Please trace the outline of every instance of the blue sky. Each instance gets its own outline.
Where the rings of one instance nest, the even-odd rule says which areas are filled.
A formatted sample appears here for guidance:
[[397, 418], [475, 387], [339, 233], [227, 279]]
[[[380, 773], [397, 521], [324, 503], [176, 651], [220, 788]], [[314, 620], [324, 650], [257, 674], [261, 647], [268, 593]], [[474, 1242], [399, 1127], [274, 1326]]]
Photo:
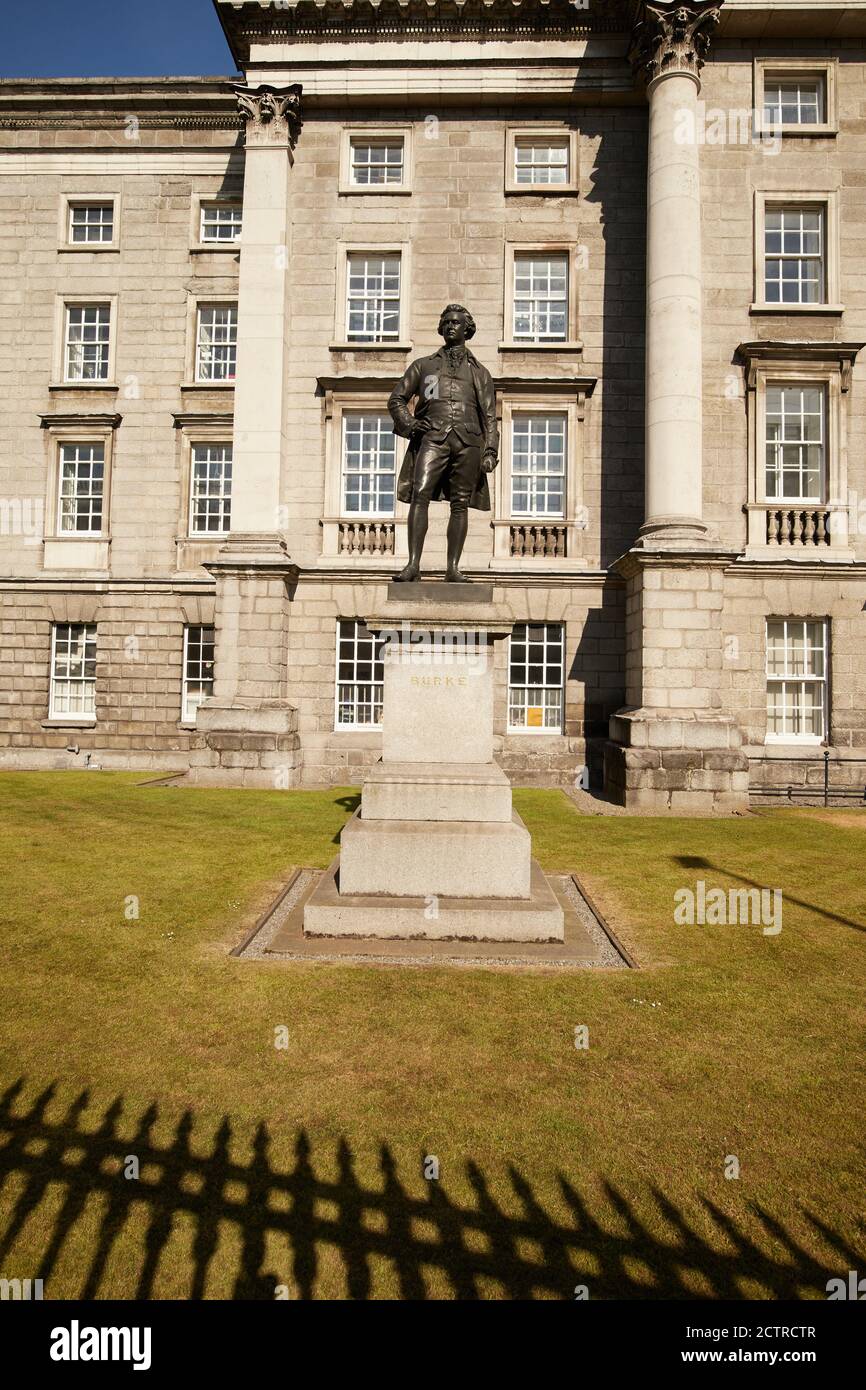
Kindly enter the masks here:
[[0, 77], [231, 75], [236, 71], [211, 0], [35, 0], [28, 4], [5, 5], [0, 26]]

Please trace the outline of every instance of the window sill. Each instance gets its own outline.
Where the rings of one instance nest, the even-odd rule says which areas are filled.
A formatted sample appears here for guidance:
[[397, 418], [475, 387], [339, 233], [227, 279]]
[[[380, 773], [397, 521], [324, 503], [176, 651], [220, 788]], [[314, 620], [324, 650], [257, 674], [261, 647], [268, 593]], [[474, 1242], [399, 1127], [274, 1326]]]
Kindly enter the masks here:
[[825, 123], [819, 125], [793, 124], [785, 124], [774, 126], [755, 125], [754, 138], [765, 141], [781, 136], [785, 138], [792, 137], [815, 137], [819, 138], [834, 137], [838, 134], [838, 125]]
[[750, 315], [782, 315], [791, 316], [808, 315], [841, 316], [845, 311], [845, 306], [838, 304], [824, 304], [816, 305], [751, 303], [749, 310]]
[[413, 191], [410, 186], [402, 185], [370, 185], [366, 186], [346, 185], [340, 185], [337, 192], [341, 196], [411, 196]]
[[241, 248], [240, 242], [232, 243], [202, 243], [189, 246], [189, 251], [191, 255], [203, 254], [230, 254], [239, 255]]
[[84, 532], [50, 532], [46, 531], [43, 537], [44, 542], [79, 543], [111, 543], [111, 534], [102, 531], [90, 533]]
[[506, 341], [500, 342], [497, 346], [498, 352], [582, 352], [584, 344], [579, 340], [564, 340], [549, 342], [532, 342]]
[[72, 391], [84, 390], [89, 391], [117, 392], [119, 388], [116, 382], [98, 381], [61, 381], [49, 383], [49, 392]]
[[222, 391], [234, 390], [235, 386], [235, 379], [219, 381], [186, 382], [181, 384], [180, 389], [185, 392]]
[[541, 196], [549, 197], [563, 196], [574, 197], [579, 194], [579, 187], [575, 184], [570, 183], [563, 185], [506, 185], [504, 192], [506, 196], [528, 196], [532, 197]]
[[396, 353], [404, 354], [412, 350], [413, 344], [405, 342], [332, 342], [328, 344], [329, 351], [338, 352], [359, 352]]
[[778, 751], [786, 749], [819, 748], [826, 746], [824, 740], [816, 736], [812, 737], [774, 736], [768, 735], [765, 740], [765, 747]]
[[55, 718], [50, 718], [40, 721], [41, 728], [58, 730], [64, 728], [79, 729], [94, 728], [97, 722], [96, 718], [76, 718], [72, 716], [66, 716]]
[[57, 250], [61, 253], [71, 253], [76, 254], [84, 252], [94, 253], [98, 254], [103, 253], [119, 253], [121, 249], [119, 243], [95, 243], [91, 244], [83, 243], [84, 244], [64, 245], [60, 245]]
[[506, 731], [506, 737], [524, 737], [528, 736], [533, 738], [544, 737], [552, 739], [561, 739], [565, 736], [562, 730], [546, 728], [526, 727], [521, 728], [508, 728]]

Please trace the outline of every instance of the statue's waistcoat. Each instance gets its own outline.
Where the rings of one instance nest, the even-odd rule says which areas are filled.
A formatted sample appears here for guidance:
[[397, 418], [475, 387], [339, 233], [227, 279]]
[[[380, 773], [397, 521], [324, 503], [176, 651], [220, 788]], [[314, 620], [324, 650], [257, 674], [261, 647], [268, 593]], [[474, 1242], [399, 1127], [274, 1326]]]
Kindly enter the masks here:
[[438, 437], [454, 429], [465, 443], [470, 436], [474, 441], [483, 434], [478, 409], [478, 403], [469, 360], [464, 353], [458, 366], [446, 351], [434, 371], [426, 376], [415, 416], [430, 420]]

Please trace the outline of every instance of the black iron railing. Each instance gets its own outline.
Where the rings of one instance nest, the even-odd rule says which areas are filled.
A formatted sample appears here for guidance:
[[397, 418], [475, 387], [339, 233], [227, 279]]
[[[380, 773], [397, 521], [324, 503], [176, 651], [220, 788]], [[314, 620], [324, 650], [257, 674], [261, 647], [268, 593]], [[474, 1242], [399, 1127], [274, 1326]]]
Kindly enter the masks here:
[[[831, 784], [831, 768], [840, 767], [866, 766], [866, 758], [831, 758], [830, 750], [825, 748], [821, 756], [800, 756], [784, 757], [783, 761], [787, 764], [793, 763], [819, 766], [823, 763], [823, 786], [807, 785], [779, 784], [750, 787], [750, 797], [785, 797], [791, 801], [799, 798], [823, 796], [823, 804], [828, 807], [831, 798], [866, 803], [866, 783], [862, 788], [851, 785], [850, 781], [843, 787]], [[750, 758], [750, 764], [778, 763], [779, 759], [767, 756]]]

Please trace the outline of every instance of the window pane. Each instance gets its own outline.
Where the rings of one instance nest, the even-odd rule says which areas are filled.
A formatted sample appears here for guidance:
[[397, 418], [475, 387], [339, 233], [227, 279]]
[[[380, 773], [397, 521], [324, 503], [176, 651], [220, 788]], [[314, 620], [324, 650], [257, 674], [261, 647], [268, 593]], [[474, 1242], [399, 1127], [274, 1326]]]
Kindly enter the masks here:
[[379, 255], [353, 254], [348, 257], [347, 272], [347, 310], [346, 315], [347, 337], [349, 341], [382, 341], [398, 338], [400, 322], [400, 279], [401, 267], [399, 255]]
[[512, 515], [563, 517], [566, 468], [566, 416], [557, 414], [515, 414], [512, 426]]
[[383, 643], [358, 620], [341, 619], [338, 628], [338, 651], [336, 699], [337, 728], [381, 726], [384, 667], [382, 656]]
[[826, 657], [827, 623], [823, 620], [791, 619], [767, 621], [767, 735], [777, 739], [822, 739], [826, 737]]
[[61, 533], [99, 534], [102, 530], [102, 518], [104, 475], [104, 445], [100, 443], [71, 443], [61, 445], [60, 455], [58, 524]]
[[70, 381], [107, 380], [109, 363], [110, 305], [69, 305], [66, 311], [65, 378]]
[[569, 177], [569, 141], [565, 138], [560, 141], [537, 141], [518, 139], [515, 143], [515, 162], [514, 175], [516, 184], [537, 185], [566, 184]]
[[768, 499], [819, 501], [823, 500], [825, 468], [825, 393], [822, 387], [769, 387], [766, 396], [766, 439], [765, 443], [766, 493]]
[[231, 444], [223, 443], [193, 444], [192, 453], [190, 512], [190, 533], [195, 534], [209, 533], [220, 534], [230, 531], [233, 448]]
[[347, 413], [343, 418], [343, 510], [348, 515], [394, 516], [397, 464], [397, 441], [390, 416], [383, 414], [363, 414]]
[[217, 204], [202, 204], [200, 238], [202, 242], [233, 243], [239, 239], [242, 227], [242, 207], [238, 205], [215, 203]]
[[764, 276], [766, 301], [770, 303], [810, 304], [823, 302], [825, 293], [824, 231], [826, 210], [819, 207], [799, 208], [766, 206], [765, 211], [765, 267]]
[[73, 716], [90, 717], [95, 716], [96, 650], [96, 624], [55, 624], [53, 631], [51, 683], [49, 710], [51, 717]]
[[547, 341], [564, 341], [567, 336], [568, 296], [568, 257], [564, 254], [535, 254], [519, 253], [514, 257], [513, 333], [514, 339], [538, 342]]
[[195, 722], [195, 710], [204, 700], [212, 696], [214, 689], [214, 671], [215, 627], [208, 625], [189, 625], [185, 631], [185, 644], [182, 711], [183, 722]]
[[562, 656], [563, 628], [557, 624], [517, 624], [509, 642], [508, 725], [510, 729], [534, 728], [561, 733], [563, 712], [563, 671]]
[[386, 140], [364, 140], [359, 138], [351, 140], [351, 183], [361, 186], [371, 185], [401, 184], [403, 180], [403, 159], [404, 143], [402, 139]]
[[104, 244], [113, 242], [114, 228], [114, 202], [95, 204], [86, 204], [70, 203], [69, 208], [69, 220], [68, 239], [70, 244]]
[[200, 305], [198, 311], [197, 350], [197, 381], [226, 381], [235, 379], [237, 344], [237, 306], [232, 304]]

